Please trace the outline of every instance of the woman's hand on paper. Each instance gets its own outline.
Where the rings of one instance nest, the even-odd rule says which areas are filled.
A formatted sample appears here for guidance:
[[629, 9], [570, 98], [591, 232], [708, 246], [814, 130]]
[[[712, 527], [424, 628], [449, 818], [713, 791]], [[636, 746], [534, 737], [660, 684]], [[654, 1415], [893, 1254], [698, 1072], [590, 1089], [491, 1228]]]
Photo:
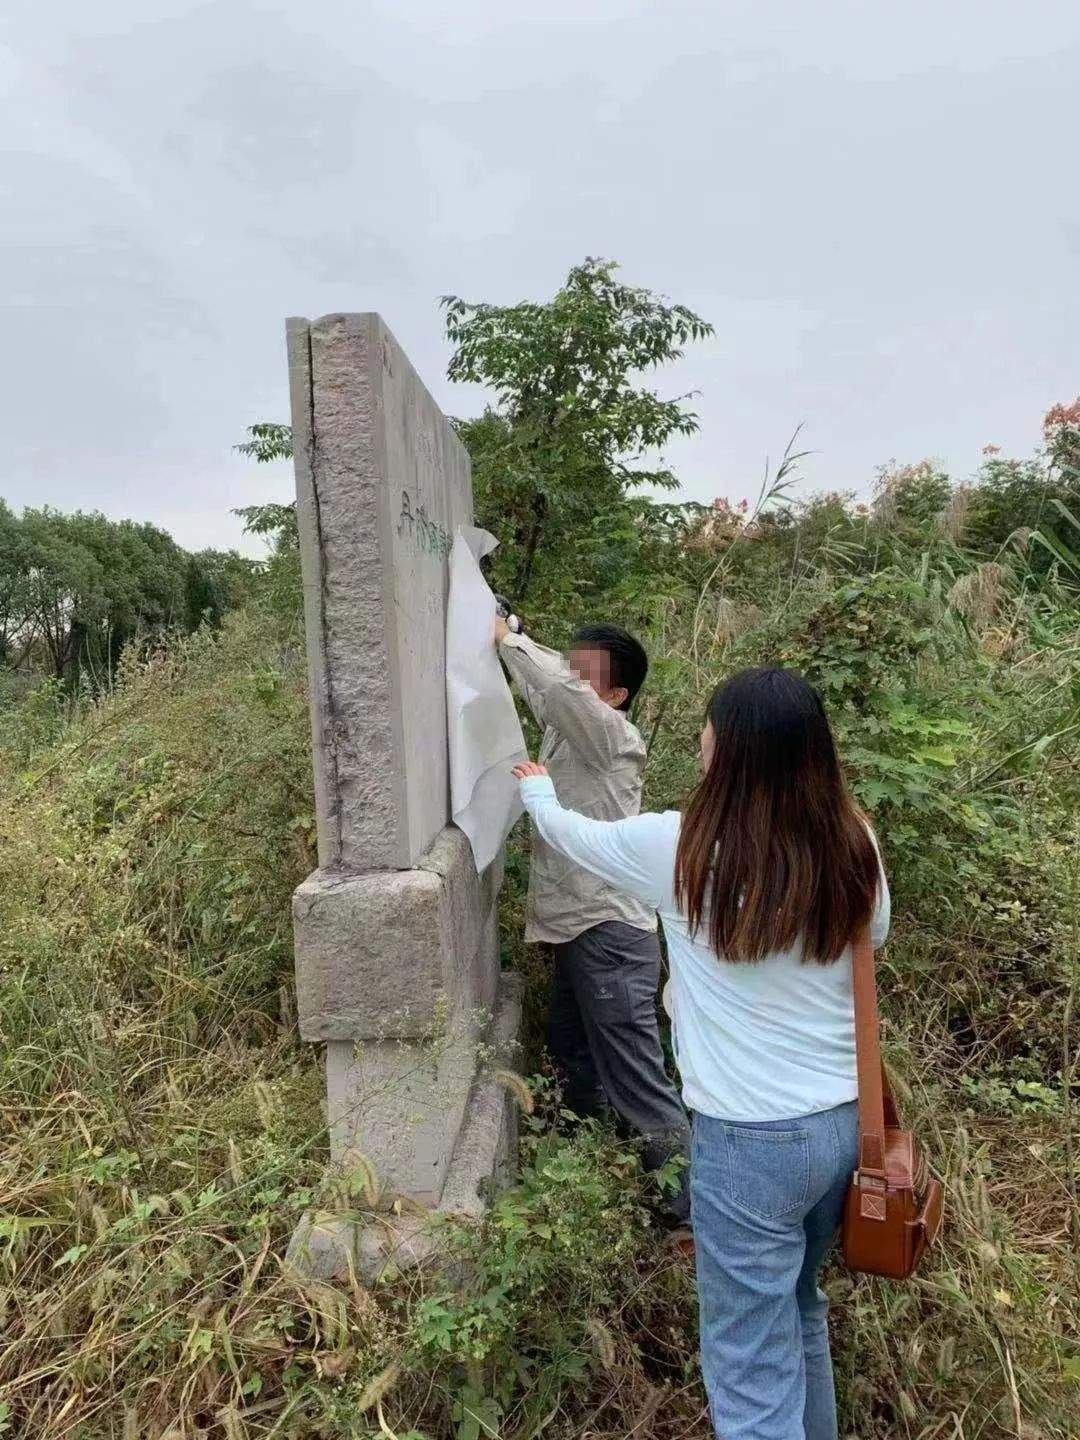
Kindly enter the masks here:
[[545, 766], [531, 761], [526, 761], [514, 767], [512, 773], [516, 779], [521, 780], [532, 777], [540, 777], [547, 776], [549, 772]]

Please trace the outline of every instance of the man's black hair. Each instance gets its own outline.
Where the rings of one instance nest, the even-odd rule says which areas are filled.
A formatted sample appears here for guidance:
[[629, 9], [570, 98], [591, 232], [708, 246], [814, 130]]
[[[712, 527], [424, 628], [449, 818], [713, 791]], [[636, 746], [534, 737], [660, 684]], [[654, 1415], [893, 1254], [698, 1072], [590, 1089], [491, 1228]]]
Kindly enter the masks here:
[[627, 699], [619, 709], [628, 712], [647, 675], [648, 659], [642, 644], [625, 629], [613, 624], [589, 624], [579, 628], [573, 636], [572, 645], [577, 648], [603, 650], [610, 655], [612, 688], [625, 687], [628, 692]]

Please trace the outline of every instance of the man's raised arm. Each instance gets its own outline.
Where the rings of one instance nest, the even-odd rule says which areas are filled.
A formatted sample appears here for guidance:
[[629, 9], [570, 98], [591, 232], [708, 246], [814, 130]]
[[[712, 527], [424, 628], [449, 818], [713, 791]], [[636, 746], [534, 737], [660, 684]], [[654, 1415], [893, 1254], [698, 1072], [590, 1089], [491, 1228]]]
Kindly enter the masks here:
[[621, 715], [600, 699], [592, 687], [569, 669], [560, 653], [540, 645], [524, 634], [511, 632], [504, 624], [496, 621], [496, 632], [499, 654], [538, 722], [556, 728], [586, 763], [601, 766], [609, 765], [622, 747], [624, 727]]

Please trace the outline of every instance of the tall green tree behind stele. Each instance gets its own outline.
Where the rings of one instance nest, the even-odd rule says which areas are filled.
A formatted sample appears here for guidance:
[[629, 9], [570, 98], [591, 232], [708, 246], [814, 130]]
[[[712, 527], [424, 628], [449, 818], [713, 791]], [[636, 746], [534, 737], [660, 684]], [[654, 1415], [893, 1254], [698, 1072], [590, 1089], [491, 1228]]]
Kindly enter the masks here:
[[482, 384], [495, 392], [496, 400], [479, 418], [454, 422], [472, 457], [476, 518], [501, 541], [491, 565], [491, 582], [529, 612], [555, 615], [616, 583], [634, 556], [638, 539], [632, 497], [642, 487], [674, 489], [678, 483], [658, 453], [672, 436], [693, 434], [698, 422], [683, 396], [666, 399], [640, 382], [646, 373], [681, 356], [686, 343], [712, 334], [712, 326], [684, 306], [670, 304], [648, 290], [619, 283], [613, 261], [589, 258], [573, 269], [551, 302], [499, 306], [444, 297], [448, 337], [456, 347], [447, 371], [452, 380]]

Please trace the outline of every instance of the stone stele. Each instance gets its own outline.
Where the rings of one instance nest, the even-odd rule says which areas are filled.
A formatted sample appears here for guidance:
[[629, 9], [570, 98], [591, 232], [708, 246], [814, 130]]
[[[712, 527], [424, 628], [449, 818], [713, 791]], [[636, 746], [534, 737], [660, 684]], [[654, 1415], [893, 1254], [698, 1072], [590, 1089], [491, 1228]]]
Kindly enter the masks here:
[[513, 1139], [513, 1106], [498, 1075], [515, 1043], [520, 1005], [516, 987], [499, 970], [496, 909], [502, 858], [478, 876], [465, 835], [450, 823], [445, 677], [445, 626], [449, 552], [457, 525], [473, 523], [469, 456], [378, 314], [337, 313], [317, 320], [293, 319], [287, 325], [295, 467], [313, 730], [319, 868], [295, 892], [294, 915], [298, 1016], [303, 1038], [325, 1043], [331, 1154], [335, 1166], [375, 1171], [385, 1218], [359, 1231], [336, 1216], [309, 1217], [291, 1245], [291, 1260], [310, 1274], [340, 1274], [352, 1261], [368, 1274], [404, 1247], [410, 1258], [425, 1247], [415, 1222], [388, 1219], [388, 1201], [412, 1217], [440, 1207], [479, 1214], [487, 1182], [504, 1169]]

